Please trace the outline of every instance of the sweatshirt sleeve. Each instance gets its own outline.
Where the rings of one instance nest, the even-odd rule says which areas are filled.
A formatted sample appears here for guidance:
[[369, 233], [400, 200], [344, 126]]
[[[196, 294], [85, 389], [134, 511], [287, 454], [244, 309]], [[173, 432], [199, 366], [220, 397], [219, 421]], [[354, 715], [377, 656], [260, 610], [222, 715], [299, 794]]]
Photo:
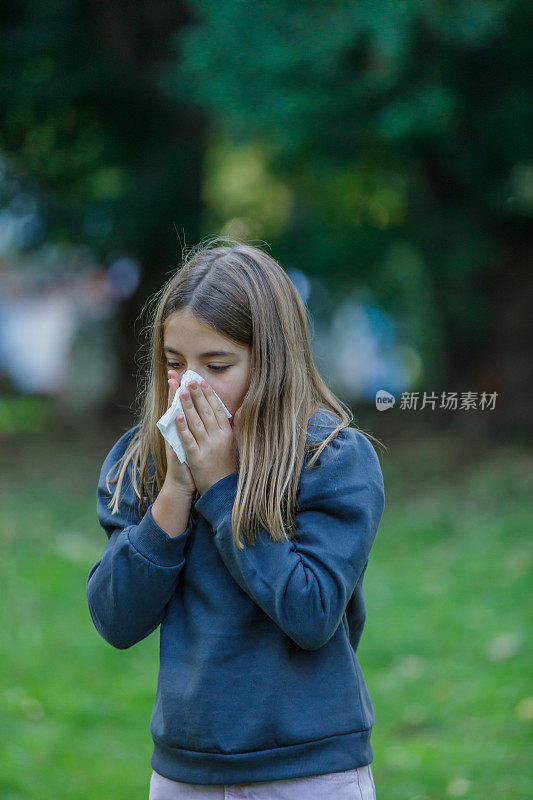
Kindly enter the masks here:
[[97, 488], [97, 517], [108, 538], [101, 557], [91, 568], [87, 580], [87, 599], [92, 620], [99, 634], [111, 645], [120, 649], [128, 648], [146, 637], [158, 627], [164, 616], [166, 606], [176, 588], [179, 576], [185, 562], [184, 549], [190, 530], [190, 523], [181, 536], [171, 537], [154, 521], [151, 503], [143, 517], [139, 520], [138, 499], [132, 486], [130, 462], [124, 476], [118, 513], [112, 514], [107, 505], [116, 484], [110, 483], [111, 494], [106, 487], [106, 474], [124, 452], [136, 428], [132, 428], [120, 438], [106, 457], [101, 470]]
[[357, 582], [365, 568], [384, 508], [384, 483], [378, 457], [368, 438], [354, 428], [346, 427], [324, 449], [310, 471], [304, 464], [299, 483], [295, 513], [296, 536], [290, 541], [274, 542], [261, 526], [254, 545], [249, 545], [241, 535], [244, 550], [236, 548], [231, 528], [231, 518], [238, 480], [237, 471], [213, 484], [196, 502], [195, 507], [212, 527], [217, 550], [235, 581], [291, 639], [304, 649], [313, 650], [325, 645], [337, 629]]

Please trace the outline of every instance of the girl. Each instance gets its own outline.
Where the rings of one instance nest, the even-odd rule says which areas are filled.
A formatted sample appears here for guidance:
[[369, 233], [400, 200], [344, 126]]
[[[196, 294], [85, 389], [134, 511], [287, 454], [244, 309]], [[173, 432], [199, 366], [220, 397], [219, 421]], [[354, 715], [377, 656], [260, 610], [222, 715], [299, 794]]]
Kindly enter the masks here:
[[[113, 647], [127, 649], [160, 627], [160, 666], [150, 729], [154, 745], [149, 800], [212, 798], [375, 800], [370, 739], [375, 713], [356, 654], [366, 617], [362, 581], [384, 506], [384, 485], [378, 457], [367, 436], [351, 425], [351, 410], [334, 396], [317, 372], [309, 348], [306, 310], [295, 287], [280, 265], [260, 249], [226, 239], [217, 247], [211, 240], [190, 250], [183, 265], [158, 294], [151, 332], [151, 359], [139, 423], [122, 435], [104, 460], [97, 489], [97, 514], [108, 540], [99, 561], [90, 569], [87, 582], [88, 607], [96, 629]], [[185, 416], [175, 422], [188, 462], [182, 464], [155, 424], [169, 406], [187, 368], [198, 372], [205, 380], [180, 393]], [[229, 421], [215, 392], [233, 415]]]

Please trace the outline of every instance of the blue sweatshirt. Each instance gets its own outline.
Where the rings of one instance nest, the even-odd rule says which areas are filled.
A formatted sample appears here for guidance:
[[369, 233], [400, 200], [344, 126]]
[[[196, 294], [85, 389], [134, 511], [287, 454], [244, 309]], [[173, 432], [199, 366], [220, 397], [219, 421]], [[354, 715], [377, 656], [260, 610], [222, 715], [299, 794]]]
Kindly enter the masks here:
[[[124, 452], [138, 426], [132, 427], [116, 442], [103, 463], [97, 490], [97, 515], [108, 539], [100, 559], [92, 567], [87, 578], [87, 596], [91, 617], [99, 634], [115, 648], [126, 649], [139, 642], [160, 626], [160, 664], [150, 730], [154, 745], [150, 763], [155, 771], [173, 780], [198, 784], [234, 784], [304, 777], [363, 766], [374, 760], [370, 739], [375, 713], [356, 654], [366, 618], [363, 578], [384, 506], [384, 485], [378, 457], [368, 438], [353, 428], [344, 428], [320, 455], [312, 469], [306, 470], [307, 454], [299, 481], [296, 508], [296, 539], [274, 543], [265, 530], [242, 550], [236, 548], [230, 526], [239, 473], [233, 473], [216, 482], [194, 502], [186, 531], [173, 539], [156, 523], [149, 508], [140, 520], [130, 472], [125, 474], [119, 514], [111, 515], [104, 476]], [[308, 435], [314, 442], [325, 438], [338, 419], [321, 410], [309, 420]]]

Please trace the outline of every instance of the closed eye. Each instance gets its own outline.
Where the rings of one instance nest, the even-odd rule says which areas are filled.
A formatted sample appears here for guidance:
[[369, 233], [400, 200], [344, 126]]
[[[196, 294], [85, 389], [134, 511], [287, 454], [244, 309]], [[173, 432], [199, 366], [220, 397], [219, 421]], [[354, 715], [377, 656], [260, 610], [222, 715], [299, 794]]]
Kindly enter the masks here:
[[[229, 368], [229, 365], [223, 366], [217, 366], [212, 365], [208, 366], [208, 368], [214, 371], [221, 371], [225, 370]], [[168, 368], [169, 367], [179, 367], [180, 365], [176, 363], [167, 363]]]

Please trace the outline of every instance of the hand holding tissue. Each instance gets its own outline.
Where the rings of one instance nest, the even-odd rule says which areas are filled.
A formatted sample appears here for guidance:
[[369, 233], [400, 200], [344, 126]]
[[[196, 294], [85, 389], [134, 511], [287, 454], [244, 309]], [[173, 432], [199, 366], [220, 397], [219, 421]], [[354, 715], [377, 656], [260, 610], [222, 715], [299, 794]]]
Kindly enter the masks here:
[[[174, 396], [172, 404], [156, 423], [164, 438], [168, 441], [181, 463], [187, 463], [185, 452], [178, 433], [175, 422], [176, 416], [180, 413], [185, 416], [179, 395], [180, 389], [187, 388], [191, 380], [202, 381], [203, 377], [193, 370], [187, 370], [183, 376], [179, 387]], [[222, 401], [215, 391], [215, 394], [229, 419], [232, 415]]]

